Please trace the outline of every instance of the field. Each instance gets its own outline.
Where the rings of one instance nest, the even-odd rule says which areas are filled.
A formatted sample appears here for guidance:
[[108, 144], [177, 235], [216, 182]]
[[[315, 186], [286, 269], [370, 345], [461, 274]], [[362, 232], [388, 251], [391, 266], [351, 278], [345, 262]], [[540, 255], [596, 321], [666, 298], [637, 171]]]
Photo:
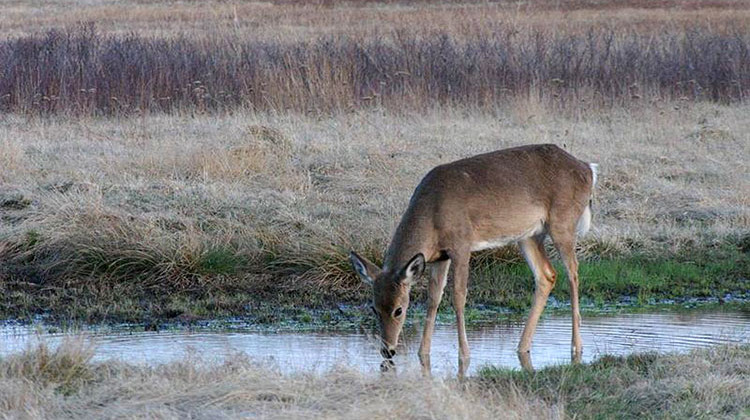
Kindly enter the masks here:
[[[0, 0], [0, 319], [43, 320], [49, 324], [133, 323], [150, 330], [203, 320], [239, 319], [265, 328], [372, 329], [368, 289], [356, 278], [347, 258], [352, 249], [378, 263], [415, 186], [432, 166], [479, 153], [529, 143], [554, 143], [580, 158], [600, 165], [592, 231], [578, 241], [583, 310], [650, 310], [656, 305], [682, 306], [708, 303], [746, 311], [750, 293], [750, 6], [741, 0], [591, 1], [294, 1], [246, 2], [230, 1]], [[465, 381], [423, 378], [414, 372], [378, 376], [343, 367], [326, 373], [281, 373], [242, 354], [218, 366], [196, 357], [158, 367], [92, 361], [93, 348], [79, 337], [54, 350], [43, 345], [0, 359], [0, 418], [238, 418], [394, 418], [738, 418], [750, 416], [750, 349], [747, 344], [698, 350], [685, 354], [646, 354], [604, 358], [590, 364], [548, 368], [532, 373], [489, 367]], [[473, 255], [467, 318], [471, 324], [529, 310], [533, 276], [514, 247]], [[423, 315], [424, 280], [413, 289], [412, 321]], [[567, 309], [568, 284], [563, 279], [553, 292], [554, 308]], [[438, 319], [449, 322], [451, 310], [445, 302]]]
[[[283, 305], [317, 307], [364, 301], [367, 290], [351, 273], [346, 256], [351, 248], [378, 260], [416, 182], [433, 165], [475, 153], [531, 142], [557, 142], [582, 158], [601, 163], [602, 181], [596, 195], [594, 232], [581, 241], [583, 297], [595, 302], [612, 302], [623, 296], [636, 296], [645, 303], [650, 299], [737, 295], [746, 292], [748, 204], [747, 173], [740, 170], [748, 153], [749, 107], [699, 103], [680, 110], [673, 107], [615, 109], [564, 118], [525, 103], [493, 116], [449, 110], [397, 115], [373, 110], [323, 117], [236, 112], [231, 115], [151, 115], [130, 119], [3, 116], [3, 230], [4, 279], [3, 310], [7, 315], [36, 313], [51, 309], [63, 318], [96, 319], [188, 318], [243, 314], [247, 306], [270, 300]], [[472, 301], [523, 309], [532, 290], [530, 273], [513, 248], [476, 257], [472, 290]], [[561, 281], [555, 295], [564, 301], [567, 285]]]
[[421, 5], [313, 7], [215, 3], [207, 7], [202, 3], [147, 3], [134, 7], [110, 4], [60, 11], [48, 5], [49, 21], [21, 13], [7, 24], [6, 33], [15, 33], [19, 27], [36, 29], [0, 43], [3, 77], [0, 81], [0, 109], [27, 114], [126, 115], [178, 110], [191, 113], [248, 109], [257, 112], [321, 114], [349, 112], [364, 108], [427, 111], [441, 105], [493, 112], [518, 98], [539, 100], [555, 110], [574, 109], [585, 113], [600, 107], [672, 100], [683, 101], [744, 102], [749, 89], [748, 10], [739, 6], [684, 8], [547, 11], [516, 9], [500, 4], [479, 5], [463, 4]]
[[[617, 3], [540, 3], [534, 7], [503, 3], [291, 3], [93, 2], [82, 5], [61, 1], [33, 5], [5, 0], [0, 43], [0, 126], [0, 259], [0, 313], [7, 317], [28, 317], [43, 313], [55, 320], [160, 322], [241, 315], [259, 323], [301, 318], [342, 313], [357, 318], [367, 293], [348, 267], [347, 254], [352, 248], [378, 262], [414, 186], [432, 166], [473, 154], [526, 143], [554, 142], [582, 159], [600, 163], [603, 175], [595, 195], [594, 231], [580, 241], [584, 301], [589, 309], [626, 300], [644, 304], [672, 301], [746, 299], [750, 272], [748, 227], [750, 222], [747, 158], [750, 154], [750, 110], [745, 99], [750, 91], [749, 13], [743, 2], [667, 2], [623, 7]], [[525, 310], [532, 291], [531, 276], [513, 247], [475, 256], [469, 304]], [[553, 296], [565, 302], [568, 286], [561, 281]], [[414, 290], [420, 302], [424, 286]]]

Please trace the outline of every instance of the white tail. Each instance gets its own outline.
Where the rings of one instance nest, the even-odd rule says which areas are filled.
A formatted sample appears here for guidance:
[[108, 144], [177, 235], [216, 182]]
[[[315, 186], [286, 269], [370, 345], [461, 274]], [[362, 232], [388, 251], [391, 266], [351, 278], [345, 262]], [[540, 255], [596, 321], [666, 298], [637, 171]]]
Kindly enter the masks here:
[[598, 177], [598, 169], [599, 165], [595, 163], [590, 163], [588, 164], [592, 174], [592, 196], [590, 200], [583, 213], [579, 219], [576, 227], [576, 231], [578, 236], [582, 236], [586, 234], [590, 229], [592, 220], [592, 212], [591, 208], [593, 199], [593, 191], [596, 185]]

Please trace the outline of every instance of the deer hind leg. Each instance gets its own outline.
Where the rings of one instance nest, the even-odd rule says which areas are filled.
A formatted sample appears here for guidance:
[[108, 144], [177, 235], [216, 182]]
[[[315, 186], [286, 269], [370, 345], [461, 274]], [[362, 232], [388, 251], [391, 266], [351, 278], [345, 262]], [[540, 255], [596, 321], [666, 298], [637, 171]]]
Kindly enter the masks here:
[[582, 356], [582, 340], [580, 334], [580, 326], [581, 320], [579, 304], [579, 288], [578, 263], [575, 251], [576, 238], [575, 233], [571, 232], [559, 232], [553, 235], [553, 239], [565, 266], [570, 285], [570, 294], [572, 314], [571, 360], [575, 363], [580, 363]]
[[422, 339], [419, 351], [419, 357], [424, 373], [429, 374], [430, 370], [430, 356], [431, 340], [433, 333], [436, 316], [446, 283], [451, 260], [445, 260], [434, 263], [431, 268], [431, 278], [429, 284], [427, 312], [425, 322]]
[[459, 355], [459, 378], [463, 378], [470, 364], [470, 354], [465, 327], [464, 309], [466, 300], [468, 285], [470, 254], [470, 250], [466, 250], [450, 257], [455, 263], [454, 274], [454, 287], [453, 302], [456, 315], [458, 333]]
[[550, 293], [554, 287], [556, 280], [556, 273], [547, 256], [543, 244], [545, 235], [540, 235], [522, 240], [519, 244], [525, 258], [534, 275], [535, 281], [535, 286], [534, 299], [518, 348], [518, 355], [522, 366], [527, 370], [531, 370], [530, 353], [531, 344], [540, 316], [543, 311]]

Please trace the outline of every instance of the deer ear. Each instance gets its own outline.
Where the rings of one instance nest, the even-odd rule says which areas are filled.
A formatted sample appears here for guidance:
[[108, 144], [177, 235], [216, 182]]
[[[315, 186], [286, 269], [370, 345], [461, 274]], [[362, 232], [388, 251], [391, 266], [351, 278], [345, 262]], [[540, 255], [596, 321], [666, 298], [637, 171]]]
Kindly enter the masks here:
[[380, 270], [372, 263], [366, 259], [351, 251], [350, 254], [350, 260], [355, 271], [363, 282], [369, 285], [372, 285], [375, 277], [376, 277]]
[[422, 274], [425, 268], [425, 259], [423, 254], [419, 253], [410, 260], [405, 266], [402, 270], [399, 276], [399, 282], [409, 283], [411, 282]]

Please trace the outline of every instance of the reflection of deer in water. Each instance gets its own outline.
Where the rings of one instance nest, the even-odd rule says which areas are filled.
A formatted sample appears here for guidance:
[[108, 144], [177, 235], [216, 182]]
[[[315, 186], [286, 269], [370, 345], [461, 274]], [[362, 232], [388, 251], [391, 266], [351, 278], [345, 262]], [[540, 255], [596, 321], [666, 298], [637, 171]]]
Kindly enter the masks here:
[[457, 320], [459, 348], [459, 372], [462, 376], [468, 367], [470, 358], [465, 329], [464, 310], [468, 284], [470, 253], [474, 251], [518, 243], [534, 275], [536, 286], [533, 304], [518, 347], [518, 354], [523, 366], [530, 369], [530, 347], [537, 323], [556, 280], [556, 274], [542, 245], [547, 234], [551, 237], [563, 260], [571, 286], [571, 303], [573, 315], [572, 360], [580, 361], [582, 349], [578, 295], [578, 264], [575, 252], [576, 237], [588, 231], [591, 221], [590, 202], [596, 180], [597, 165], [582, 162], [555, 145], [529, 145], [479, 155], [435, 167], [425, 176], [416, 189], [389, 246], [382, 270], [352, 251], [351, 261], [360, 278], [373, 286], [373, 309], [379, 322], [383, 356], [391, 363], [408, 308], [410, 286], [428, 264], [432, 265], [426, 319], [419, 355], [423, 368], [430, 370], [430, 345], [438, 306], [441, 300], [450, 265], [454, 265], [454, 285], [453, 302]]

